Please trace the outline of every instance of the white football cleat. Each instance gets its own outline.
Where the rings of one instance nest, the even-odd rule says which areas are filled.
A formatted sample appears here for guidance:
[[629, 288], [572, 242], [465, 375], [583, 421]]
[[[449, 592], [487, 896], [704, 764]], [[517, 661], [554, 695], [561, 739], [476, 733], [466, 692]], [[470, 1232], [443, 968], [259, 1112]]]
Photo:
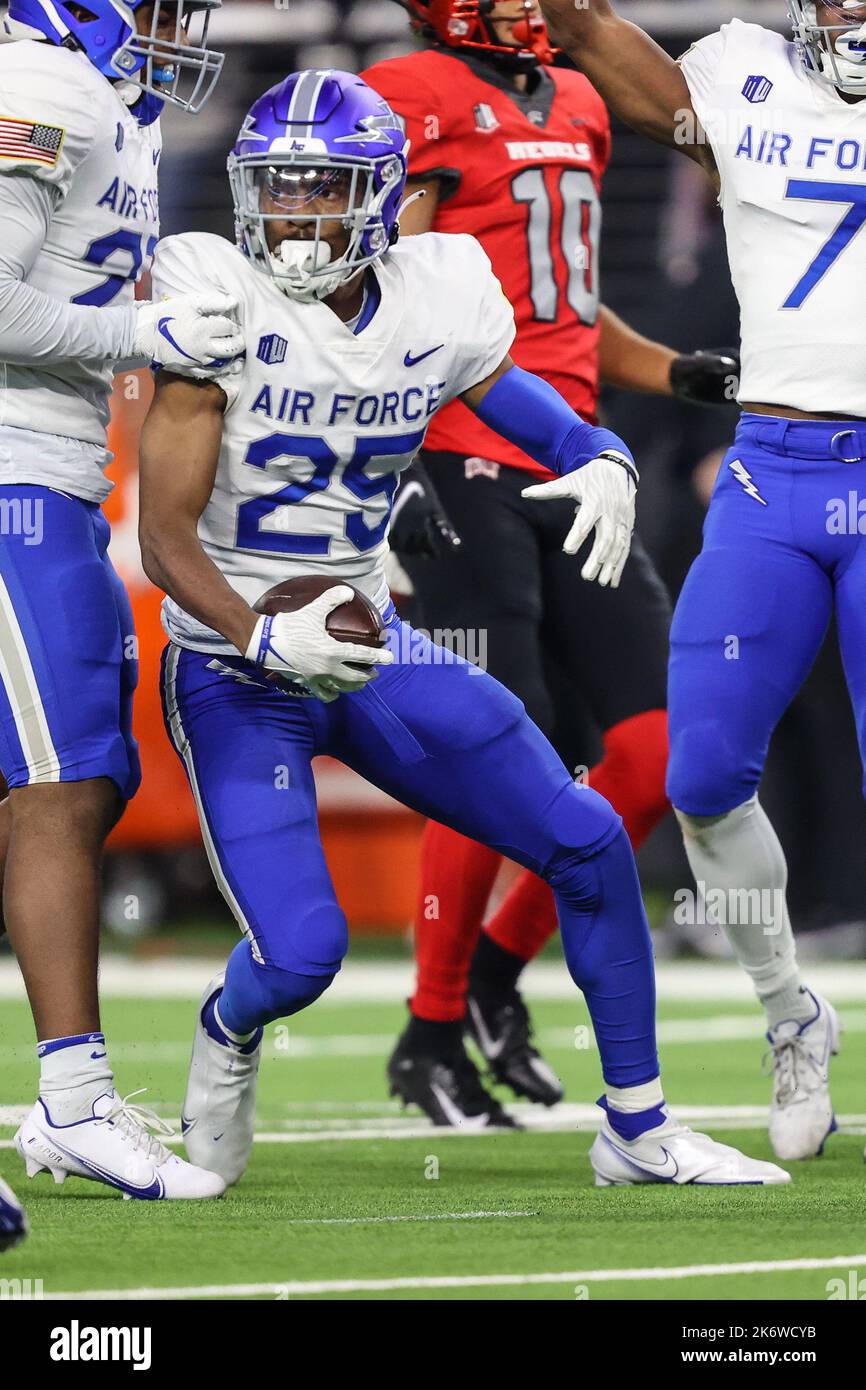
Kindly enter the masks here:
[[733, 1147], [716, 1142], [707, 1135], [692, 1131], [668, 1114], [665, 1122], [632, 1141], [625, 1141], [612, 1129], [607, 1114], [590, 1151], [596, 1186], [625, 1185], [659, 1182], [663, 1183], [705, 1185], [760, 1185], [789, 1183], [790, 1175], [772, 1163], [750, 1159]]
[[773, 1091], [769, 1122], [769, 1135], [775, 1154], [785, 1161], [804, 1159], [820, 1154], [829, 1135], [837, 1128], [828, 1083], [830, 1057], [838, 1053], [840, 1028], [836, 1011], [827, 1001], [807, 990], [815, 1005], [815, 1016], [809, 1021], [788, 1020], [776, 1025], [767, 1033], [770, 1049], [768, 1054], [773, 1074]]
[[90, 1117], [65, 1125], [55, 1125], [42, 1098], [38, 1100], [13, 1140], [31, 1178], [44, 1169], [50, 1172], [58, 1185], [69, 1175], [93, 1180], [121, 1190], [125, 1197], [149, 1200], [174, 1199], [210, 1199], [222, 1196], [226, 1184], [216, 1174], [198, 1169], [167, 1149], [152, 1130], [168, 1136], [174, 1132], [152, 1112], [130, 1104], [112, 1089], [94, 1100]]
[[257, 1079], [262, 1049], [262, 1031], [258, 1030], [247, 1051], [216, 1040], [207, 1030], [202, 1020], [203, 1010], [215, 992], [222, 988], [224, 977], [223, 973], [211, 981], [203, 993], [197, 1016], [188, 1083], [181, 1119], [187, 1153], [193, 1162], [220, 1175], [228, 1186], [237, 1183], [248, 1165], [253, 1142]]
[[28, 1225], [24, 1209], [9, 1186], [0, 1177], [0, 1251], [9, 1250], [25, 1238], [28, 1231]]

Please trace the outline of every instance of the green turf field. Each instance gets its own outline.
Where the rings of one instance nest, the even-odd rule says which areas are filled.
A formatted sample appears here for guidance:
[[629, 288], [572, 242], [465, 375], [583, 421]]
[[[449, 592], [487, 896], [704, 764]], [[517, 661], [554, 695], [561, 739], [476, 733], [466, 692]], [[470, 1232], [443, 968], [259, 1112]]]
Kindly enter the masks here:
[[[364, 988], [316, 1005], [284, 1029], [270, 1028], [262, 1074], [256, 1147], [247, 1176], [223, 1201], [199, 1204], [125, 1202], [108, 1190], [75, 1179], [55, 1188], [46, 1173], [28, 1183], [10, 1142], [18, 1115], [34, 1098], [36, 1071], [25, 1004], [5, 997], [0, 1004], [0, 1169], [26, 1201], [33, 1231], [28, 1243], [0, 1260], [0, 1279], [41, 1280], [44, 1296], [72, 1291], [183, 1290], [185, 1297], [328, 1298], [759, 1299], [827, 1299], [830, 1279], [866, 1294], [866, 1176], [863, 1161], [866, 1097], [861, 1048], [866, 1027], [866, 977], [857, 966], [839, 1008], [848, 1033], [834, 1072], [834, 1099], [843, 1124], [821, 1160], [791, 1166], [795, 1181], [787, 1188], [699, 1189], [664, 1187], [596, 1190], [587, 1158], [598, 1079], [597, 1056], [581, 1030], [588, 1020], [577, 998], [547, 998], [533, 1005], [540, 1043], [566, 1082], [568, 1109], [530, 1115], [546, 1125], [524, 1133], [466, 1136], [435, 1130], [390, 1102], [384, 1090], [383, 1061], [404, 1013], [392, 983], [375, 998], [380, 967], [357, 965]], [[760, 1019], [745, 999], [721, 986], [719, 999], [666, 996], [663, 967], [660, 1013], [666, 1093], [691, 1124], [763, 1157], [771, 1157], [762, 1118], [769, 1085], [761, 1073]], [[177, 1124], [184, 1087], [192, 1008], [185, 998], [112, 996], [105, 1002], [104, 1019], [120, 1090], [149, 1087], [141, 1100]]]

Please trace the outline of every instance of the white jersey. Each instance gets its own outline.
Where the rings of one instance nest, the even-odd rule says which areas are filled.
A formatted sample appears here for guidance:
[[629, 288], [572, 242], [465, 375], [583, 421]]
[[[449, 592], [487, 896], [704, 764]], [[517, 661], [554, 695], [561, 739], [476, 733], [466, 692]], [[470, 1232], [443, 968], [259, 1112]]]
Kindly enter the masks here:
[[[159, 122], [141, 128], [115, 89], [81, 53], [28, 39], [0, 45], [0, 174], [36, 178], [51, 189], [53, 209], [48, 235], [25, 280], [29, 285], [63, 302], [98, 306], [132, 304], [135, 283], [152, 258], [158, 232], [157, 168], [161, 149]], [[10, 428], [0, 436], [0, 482], [32, 482], [64, 487], [91, 500], [101, 501], [111, 489], [101, 473], [111, 457], [105, 449], [113, 362], [64, 362], [52, 366], [0, 364], [0, 426], [68, 437], [80, 443], [70, 451], [69, 476], [55, 463], [40, 470], [37, 449], [17, 449]]]
[[[383, 610], [389, 599], [383, 570], [391, 505], [399, 476], [420, 449], [428, 422], [437, 409], [489, 376], [505, 357], [515, 337], [513, 313], [484, 251], [471, 236], [427, 233], [402, 240], [373, 266], [381, 297], [371, 321], [356, 335], [323, 302], [300, 303], [287, 297], [231, 243], [210, 234], [184, 234], [161, 242], [154, 265], [155, 295], [217, 288], [237, 297], [246, 347], [246, 360], [218, 380], [228, 398], [215, 486], [197, 528], [205, 551], [244, 600], [253, 605], [269, 587], [294, 576], [326, 574], [351, 582]], [[162, 616], [168, 635], [181, 645], [208, 652], [237, 654], [227, 641], [166, 599]]]
[[718, 166], [731, 272], [741, 309], [743, 353], [739, 400], [791, 407], [807, 412], [866, 417], [866, 102], [850, 103], [808, 76], [791, 41], [761, 27], [736, 20], [696, 44], [681, 61], [696, 113], [706, 131]]

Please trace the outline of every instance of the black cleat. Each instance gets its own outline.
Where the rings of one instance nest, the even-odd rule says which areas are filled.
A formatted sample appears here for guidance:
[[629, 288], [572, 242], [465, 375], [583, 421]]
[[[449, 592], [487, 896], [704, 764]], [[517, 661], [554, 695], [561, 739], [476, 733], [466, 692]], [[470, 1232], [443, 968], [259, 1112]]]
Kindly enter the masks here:
[[411, 1038], [411, 1025], [400, 1038], [386, 1068], [391, 1095], [401, 1098], [404, 1104], [416, 1103], [436, 1126], [473, 1129], [498, 1127], [516, 1129], [522, 1128], [484, 1088], [477, 1069], [465, 1050], [461, 1038], [435, 1053], [421, 1049]]
[[532, 1028], [527, 1008], [519, 992], [515, 989], [502, 992], [483, 992], [471, 984], [467, 1004], [467, 1030], [486, 1060], [491, 1075], [498, 1082], [507, 1086], [517, 1095], [549, 1107], [560, 1101], [564, 1093], [561, 1081], [532, 1044]]

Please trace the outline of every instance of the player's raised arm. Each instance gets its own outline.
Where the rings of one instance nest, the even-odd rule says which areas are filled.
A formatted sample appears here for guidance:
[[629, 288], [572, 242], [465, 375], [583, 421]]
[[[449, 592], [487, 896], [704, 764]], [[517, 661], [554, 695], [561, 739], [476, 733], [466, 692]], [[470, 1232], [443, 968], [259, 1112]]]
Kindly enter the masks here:
[[542, 500], [573, 499], [578, 505], [578, 514], [562, 548], [566, 553], [575, 554], [594, 531], [594, 543], [581, 572], [584, 579], [617, 588], [629, 553], [635, 520], [635, 497], [639, 474], [627, 445], [612, 431], [584, 423], [553, 387], [536, 375], [518, 368], [507, 355], [494, 372], [462, 395], [462, 399], [487, 425], [561, 477], [553, 481], [524, 488], [521, 496]]
[[674, 146], [711, 170], [714, 166], [710, 148], [701, 140], [692, 107], [689, 89], [679, 65], [642, 29], [618, 15], [607, 0], [541, 0], [541, 7], [551, 29], [553, 39], [584, 72], [611, 109], [633, 129], [661, 143]]

